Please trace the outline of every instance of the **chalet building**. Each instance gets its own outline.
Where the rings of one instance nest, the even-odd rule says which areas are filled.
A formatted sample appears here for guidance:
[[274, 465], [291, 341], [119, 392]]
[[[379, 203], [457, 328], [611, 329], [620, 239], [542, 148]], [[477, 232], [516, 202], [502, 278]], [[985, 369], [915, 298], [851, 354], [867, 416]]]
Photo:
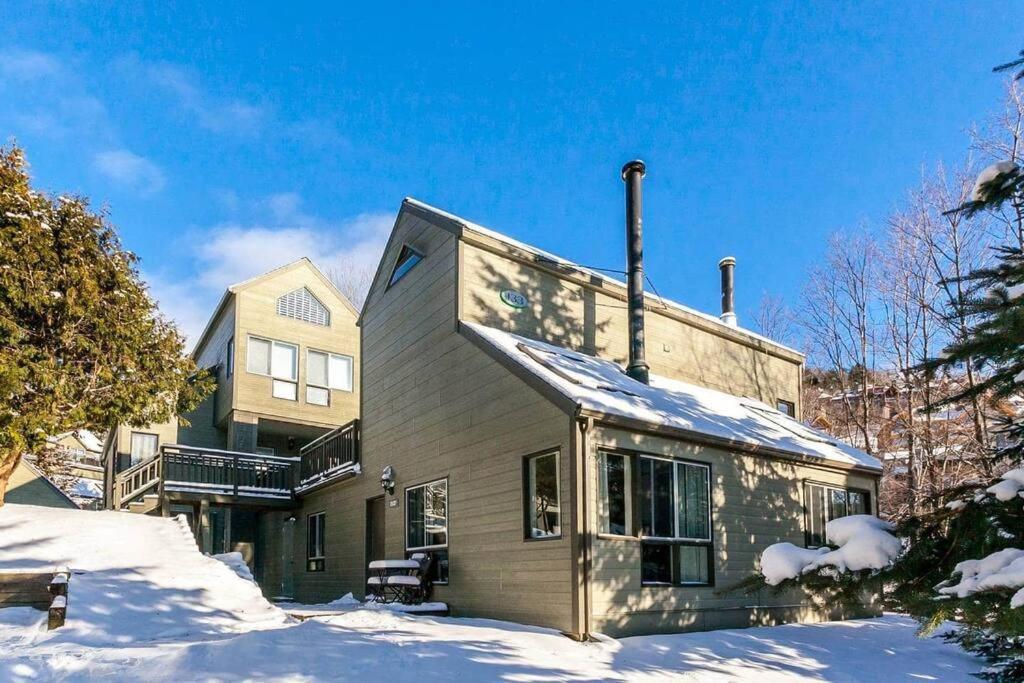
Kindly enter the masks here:
[[[819, 605], [803, 593], [753, 596], [719, 592], [757, 572], [759, 552], [774, 542], [822, 545], [825, 522], [840, 515], [876, 512], [879, 462], [800, 423], [802, 354], [737, 326], [731, 302], [733, 260], [723, 259], [724, 316], [714, 317], [642, 292], [638, 219], [631, 224], [630, 286], [410, 198], [404, 200], [358, 322], [362, 341], [360, 474], [304, 496], [294, 515], [306, 532], [298, 534], [291, 593], [302, 602], [322, 602], [350, 592], [364, 595], [369, 561], [428, 552], [434, 557], [434, 598], [448, 604], [453, 614], [504, 619], [556, 628], [576, 637], [722, 628], [844, 616], [833, 606]], [[635, 216], [639, 208], [639, 169], [627, 169]], [[275, 567], [263, 573], [276, 592]]]
[[[209, 369], [216, 378], [216, 391], [192, 413], [185, 416], [189, 426], [179, 426], [178, 420], [142, 427], [119, 425], [110, 431], [104, 445], [108, 507], [142, 513], [186, 515], [203, 550], [212, 554], [239, 550], [258, 571], [261, 552], [275, 553], [282, 520], [296, 504], [296, 492], [319, 486], [331, 476], [350, 476], [352, 456], [345, 456], [346, 467], [330, 472], [331, 454], [318, 446], [352, 445], [359, 409], [359, 341], [354, 307], [308, 259], [303, 259], [228, 288], [197, 342], [192, 355], [199, 367]], [[261, 525], [274, 529], [265, 544], [261, 538]]]
[[[738, 326], [732, 304], [734, 260], [722, 259], [723, 315], [711, 316], [643, 292], [640, 193], [643, 165], [635, 162], [626, 166], [628, 283], [615, 280], [413, 199], [404, 200], [355, 327], [353, 314], [304, 261], [231, 289], [194, 352], [202, 367], [218, 367], [218, 394], [178, 434], [161, 434], [135, 455], [127, 427], [111, 433], [106, 461], [112, 469], [114, 506], [168, 514], [190, 504], [204, 549], [214, 550], [213, 507], [256, 510], [255, 572], [266, 594], [313, 604], [367, 591], [368, 562], [430, 553], [434, 600], [446, 602], [453, 615], [497, 618], [552, 627], [576, 637], [722, 628], [850, 616], [801, 592], [756, 595], [722, 592], [758, 571], [759, 552], [780, 540], [808, 546], [824, 544], [824, 525], [836, 516], [877, 512], [880, 462], [801, 423], [802, 354]], [[307, 348], [350, 356], [357, 371], [343, 411], [310, 402]], [[288, 315], [287, 296], [304, 286], [331, 312], [330, 329]], [[275, 459], [296, 458], [289, 475]], [[140, 495], [139, 472], [142, 478], [155, 494]], [[232, 522], [228, 538], [240, 539]]]

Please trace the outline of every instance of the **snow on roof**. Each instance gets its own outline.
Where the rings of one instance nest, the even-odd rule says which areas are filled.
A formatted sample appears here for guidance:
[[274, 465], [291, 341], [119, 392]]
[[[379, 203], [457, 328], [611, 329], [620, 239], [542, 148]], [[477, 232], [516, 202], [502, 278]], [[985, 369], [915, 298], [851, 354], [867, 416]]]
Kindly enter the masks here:
[[[529, 244], [522, 242], [490, 228], [475, 223], [411, 197], [406, 197], [405, 202], [426, 211], [436, 214], [459, 224], [464, 227], [515, 247], [558, 265], [575, 270], [588, 276], [625, 289], [627, 286], [625, 282], [568, 260]], [[745, 328], [727, 324], [719, 318], [657, 295], [646, 294], [647, 297], [655, 299], [666, 307], [676, 309], [701, 318], [716, 325], [744, 334], [801, 356], [803, 353]]]
[[83, 478], [76, 478], [71, 486], [70, 495], [73, 497], [88, 499], [102, 499], [103, 495], [103, 487], [102, 482], [93, 479]]
[[95, 452], [102, 452], [103, 448], [103, 442], [92, 431], [85, 429], [78, 429], [75, 433], [79, 441], [85, 446], [87, 450]]
[[882, 466], [877, 459], [808, 426], [755, 399], [742, 398], [651, 374], [649, 386], [627, 376], [616, 363], [463, 320], [464, 325], [506, 356], [567, 397], [585, 410], [638, 420], [646, 423], [693, 432], [753, 446], [769, 447], [793, 454], [879, 470]]

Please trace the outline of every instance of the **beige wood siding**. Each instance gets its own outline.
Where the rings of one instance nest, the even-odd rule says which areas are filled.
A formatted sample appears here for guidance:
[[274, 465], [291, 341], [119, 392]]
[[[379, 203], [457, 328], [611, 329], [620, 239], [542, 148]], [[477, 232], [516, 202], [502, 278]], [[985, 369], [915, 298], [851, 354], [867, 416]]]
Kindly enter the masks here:
[[[205, 416], [211, 419], [213, 424], [220, 424], [231, 411], [234, 391], [234, 377], [227, 374], [227, 363], [228, 343], [235, 335], [235, 300], [231, 296], [224, 307], [218, 312], [211, 331], [201, 348], [196, 349], [195, 360], [199, 368], [212, 368], [218, 365], [216, 396], [210, 399], [214, 402], [207, 410], [211, 412], [216, 408], [216, 414]], [[207, 437], [204, 441], [193, 444], [213, 447], [213, 443], [206, 443], [211, 440]]]
[[[309, 265], [301, 264], [239, 288], [236, 296], [234, 399], [231, 409], [257, 414], [261, 417], [331, 427], [346, 423], [358, 416], [360, 343], [354, 314], [320, 278]], [[247, 340], [250, 335], [295, 344], [299, 346], [297, 402], [272, 397], [272, 378], [247, 372]], [[353, 357], [353, 391], [331, 390], [329, 407], [306, 403], [306, 356], [308, 350], [324, 351]], [[278, 297], [304, 286], [330, 310], [330, 326], [323, 326], [279, 315], [276, 306]]]
[[600, 427], [589, 438], [586, 465], [591, 529], [597, 530], [597, 455], [601, 447], [617, 448], [696, 461], [711, 465], [713, 539], [714, 543], [714, 587], [682, 587], [642, 586], [640, 578], [640, 542], [633, 538], [593, 537], [591, 629], [617, 636], [651, 632], [728, 628], [843, 616], [798, 591], [776, 596], [767, 591], [754, 595], [719, 593], [758, 572], [760, 553], [770, 544], [785, 541], [804, 546], [803, 482], [808, 480], [865, 489], [870, 492], [872, 508], [877, 512], [877, 477], [790, 461], [724, 451], [665, 438]]
[[[385, 464], [396, 471], [396, 488], [385, 504], [386, 549], [388, 558], [405, 557], [405, 488], [445, 477], [448, 481], [450, 584], [436, 587], [435, 598], [447, 602], [455, 614], [493, 617], [569, 629], [571, 613], [571, 557], [569, 547], [569, 418], [457, 333], [455, 315], [458, 248], [456, 237], [407, 214], [398, 226], [362, 320], [363, 362], [363, 475], [305, 499], [302, 510], [303, 533], [297, 544], [300, 557], [305, 558], [305, 516], [322, 510], [326, 512], [326, 572], [298, 572], [298, 596], [304, 600], [332, 599], [350, 591], [361, 596], [365, 587], [365, 512], [367, 500], [382, 494], [378, 479]], [[522, 457], [549, 448], [560, 450], [563, 538], [549, 541], [524, 541]], [[425, 259], [390, 289], [385, 286], [398, 252], [406, 242], [425, 254]]]
[[[627, 310], [625, 302], [597, 289], [583, 286], [544, 270], [466, 243], [461, 308], [462, 318], [606, 358], [625, 364], [628, 356]], [[650, 300], [645, 316], [647, 360], [653, 373], [741, 396], [755, 397], [774, 407], [779, 398], [800, 406], [800, 359], [791, 352], [770, 353], [768, 345], [751, 337], [743, 344], [727, 336], [743, 334], [723, 330], [714, 323], [705, 321], [701, 327], [682, 321]], [[515, 309], [502, 302], [498, 295], [505, 289], [512, 289], [526, 296], [529, 302], [526, 308]]]

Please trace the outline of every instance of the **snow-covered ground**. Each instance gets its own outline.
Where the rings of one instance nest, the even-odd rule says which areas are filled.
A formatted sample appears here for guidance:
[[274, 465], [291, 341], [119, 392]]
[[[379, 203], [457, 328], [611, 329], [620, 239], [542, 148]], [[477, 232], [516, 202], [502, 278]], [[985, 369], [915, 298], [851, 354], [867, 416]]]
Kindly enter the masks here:
[[419, 617], [344, 602], [337, 614], [299, 622], [263, 599], [255, 585], [221, 561], [202, 556], [179, 521], [121, 513], [78, 511], [8, 505], [0, 509], [0, 568], [68, 566], [72, 569], [67, 626], [47, 632], [43, 613], [26, 608], [0, 608], [0, 681], [94, 680], [200, 681], [225, 680], [296, 681], [504, 681], [781, 681], [972, 680], [968, 674], [983, 664], [936, 639], [917, 639], [912, 621], [895, 615], [880, 619], [678, 635], [639, 637], [578, 644], [551, 630], [489, 620]]

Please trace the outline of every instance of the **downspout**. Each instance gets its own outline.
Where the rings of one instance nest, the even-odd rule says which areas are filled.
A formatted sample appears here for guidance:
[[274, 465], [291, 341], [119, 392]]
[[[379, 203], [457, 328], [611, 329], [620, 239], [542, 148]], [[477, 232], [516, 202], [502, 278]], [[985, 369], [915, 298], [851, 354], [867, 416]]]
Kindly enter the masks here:
[[582, 631], [581, 635], [583, 640], [589, 640], [591, 632], [592, 600], [591, 579], [593, 551], [593, 538], [590, 532], [590, 526], [587, 464], [589, 456], [589, 434], [592, 433], [593, 419], [589, 418], [577, 418], [580, 436], [581, 488], [582, 503], [583, 563], [583, 600], [584, 601]]

